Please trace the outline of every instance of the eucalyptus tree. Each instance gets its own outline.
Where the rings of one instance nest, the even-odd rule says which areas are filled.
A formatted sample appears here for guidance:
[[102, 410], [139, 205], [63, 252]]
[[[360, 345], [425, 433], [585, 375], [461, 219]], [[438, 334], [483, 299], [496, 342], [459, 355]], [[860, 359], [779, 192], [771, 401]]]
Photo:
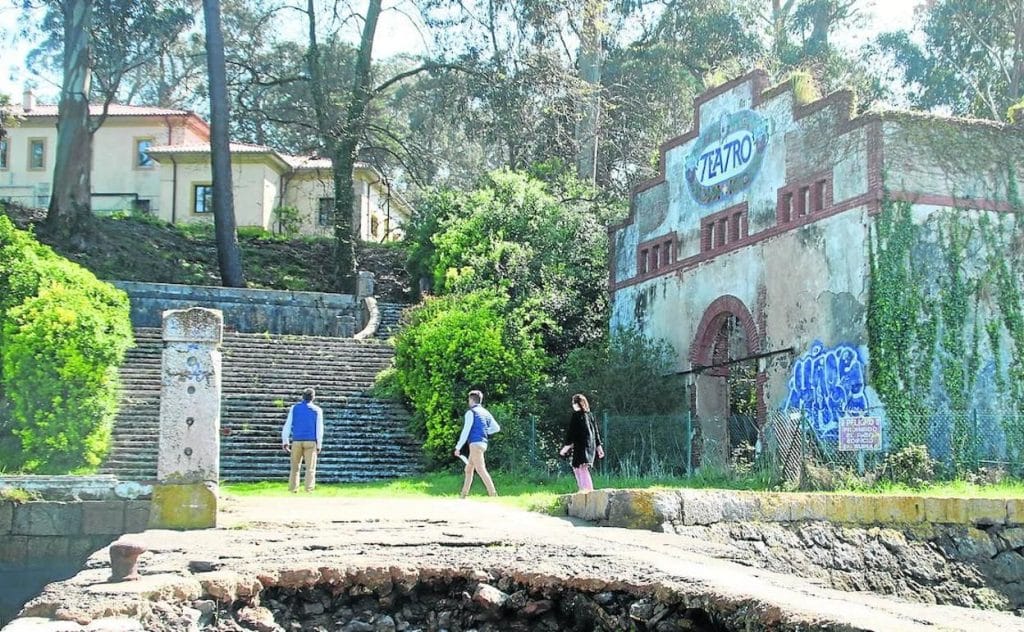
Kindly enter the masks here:
[[917, 16], [916, 28], [922, 37], [906, 31], [887, 32], [878, 38], [877, 51], [886, 61], [893, 63], [901, 76], [906, 95], [912, 104], [923, 109], [946, 108], [956, 114], [1003, 121], [1010, 106], [1024, 99], [1024, 4], [1018, 0], [937, 0], [923, 5]]
[[203, 0], [211, 119], [211, 134], [212, 200], [219, 268], [223, 285], [229, 287], [245, 287], [240, 247], [238, 243], [235, 219], [229, 135], [230, 108], [227, 93], [223, 35], [221, 29], [220, 0]]
[[[27, 0], [24, 8], [39, 6], [45, 9], [42, 23], [25, 27], [29, 31], [35, 29], [42, 38], [41, 44], [29, 54], [29, 66], [61, 70], [61, 90], [58, 108], [58, 135], [54, 165], [53, 188], [46, 224], [56, 235], [77, 240], [88, 234], [91, 222], [90, 175], [92, 160], [92, 134], [103, 124], [110, 104], [116, 100], [124, 77], [156, 57], [192, 22], [189, 0], [44, 0], [37, 5]], [[102, 102], [102, 111], [96, 116], [90, 117], [89, 103], [96, 100]]]

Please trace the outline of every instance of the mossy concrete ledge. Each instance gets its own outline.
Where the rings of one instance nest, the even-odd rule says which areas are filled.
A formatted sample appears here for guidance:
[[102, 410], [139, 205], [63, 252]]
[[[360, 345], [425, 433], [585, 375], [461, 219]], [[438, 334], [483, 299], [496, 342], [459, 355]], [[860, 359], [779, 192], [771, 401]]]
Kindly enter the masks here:
[[606, 489], [568, 495], [563, 498], [568, 515], [607, 526], [665, 531], [676, 525], [707, 525], [724, 522], [796, 522], [820, 520], [841, 524], [880, 525], [948, 524], [983, 527], [996, 525], [1010, 527], [1024, 524], [1024, 499], [958, 498], [843, 494], [755, 492], [721, 490], [665, 489]]
[[150, 529], [163, 529], [182, 530], [212, 528], [217, 525], [217, 501], [218, 485], [210, 482], [199, 482], [182, 484], [158, 484], [153, 487], [153, 492], [149, 523]]

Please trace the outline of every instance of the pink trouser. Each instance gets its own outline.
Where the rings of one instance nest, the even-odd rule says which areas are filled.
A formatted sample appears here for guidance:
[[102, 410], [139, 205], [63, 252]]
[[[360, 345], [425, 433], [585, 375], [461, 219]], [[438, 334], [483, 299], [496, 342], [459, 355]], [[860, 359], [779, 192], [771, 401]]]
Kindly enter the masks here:
[[590, 467], [587, 463], [573, 469], [574, 474], [578, 485], [579, 491], [591, 491], [594, 489], [590, 471]]

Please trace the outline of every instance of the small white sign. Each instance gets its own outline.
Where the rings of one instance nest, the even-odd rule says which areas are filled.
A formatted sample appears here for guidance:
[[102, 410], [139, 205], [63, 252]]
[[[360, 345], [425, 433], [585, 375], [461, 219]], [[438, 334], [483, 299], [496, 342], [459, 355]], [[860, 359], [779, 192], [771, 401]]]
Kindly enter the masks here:
[[839, 434], [838, 451], [880, 451], [882, 446], [882, 426], [881, 419], [877, 417], [847, 416], [839, 419]]

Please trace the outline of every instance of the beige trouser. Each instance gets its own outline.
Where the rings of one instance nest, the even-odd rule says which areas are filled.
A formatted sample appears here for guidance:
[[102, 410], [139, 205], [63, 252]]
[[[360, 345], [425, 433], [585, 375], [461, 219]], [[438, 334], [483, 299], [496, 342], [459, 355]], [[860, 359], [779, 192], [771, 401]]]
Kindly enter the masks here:
[[466, 497], [470, 490], [473, 481], [474, 473], [479, 474], [484, 484], [489, 496], [497, 496], [496, 491], [491, 477], [486, 468], [484, 454], [486, 450], [486, 443], [469, 443], [470, 453], [467, 463], [464, 470], [464, 482], [463, 487], [460, 493], [460, 497]]
[[306, 468], [305, 477], [305, 491], [311, 491], [315, 488], [317, 457], [317, 446], [316, 441], [293, 441], [291, 445], [291, 466], [289, 482], [289, 491], [297, 491], [299, 483], [299, 471], [301, 462], [305, 461]]

